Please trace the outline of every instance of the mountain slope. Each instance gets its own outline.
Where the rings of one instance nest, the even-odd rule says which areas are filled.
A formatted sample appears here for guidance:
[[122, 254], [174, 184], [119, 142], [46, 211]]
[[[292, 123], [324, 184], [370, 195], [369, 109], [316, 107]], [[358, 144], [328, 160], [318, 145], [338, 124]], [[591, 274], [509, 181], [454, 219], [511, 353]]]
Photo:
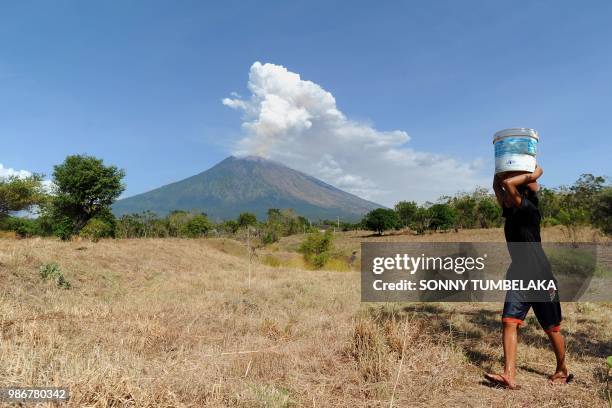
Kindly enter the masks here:
[[207, 213], [213, 220], [235, 218], [239, 213], [247, 211], [255, 213], [259, 219], [264, 218], [268, 208], [292, 208], [299, 214], [311, 219], [334, 219], [338, 216], [345, 220], [356, 220], [370, 210], [381, 206], [340, 190], [315, 178], [272, 161], [257, 157], [238, 158], [230, 156], [208, 170], [183, 180], [131, 197], [117, 201], [112, 208], [116, 215], [146, 211], [152, 211], [160, 215], [164, 215], [174, 210], [197, 210]]

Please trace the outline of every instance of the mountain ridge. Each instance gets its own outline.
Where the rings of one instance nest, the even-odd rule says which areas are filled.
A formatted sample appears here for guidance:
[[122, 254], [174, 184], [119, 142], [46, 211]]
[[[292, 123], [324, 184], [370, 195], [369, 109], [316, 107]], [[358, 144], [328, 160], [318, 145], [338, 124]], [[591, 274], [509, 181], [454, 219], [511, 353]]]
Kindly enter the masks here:
[[150, 211], [162, 216], [174, 210], [195, 210], [207, 213], [212, 220], [236, 218], [240, 212], [254, 212], [260, 220], [264, 218], [269, 208], [292, 208], [299, 214], [313, 220], [339, 217], [345, 220], [356, 220], [369, 211], [383, 206], [366, 200], [337, 188], [321, 180], [280, 163], [257, 156], [247, 156], [243, 157], [229, 156], [209, 169], [179, 181], [165, 185], [147, 192], [119, 200], [113, 206], [113, 212], [117, 215]]

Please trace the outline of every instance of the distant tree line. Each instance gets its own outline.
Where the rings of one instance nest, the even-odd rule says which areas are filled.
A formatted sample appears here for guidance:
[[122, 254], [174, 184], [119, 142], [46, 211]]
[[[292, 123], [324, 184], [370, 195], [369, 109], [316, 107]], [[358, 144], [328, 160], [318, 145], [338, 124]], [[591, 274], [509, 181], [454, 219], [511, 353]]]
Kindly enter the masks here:
[[[138, 238], [183, 237], [193, 238], [210, 235], [241, 235], [246, 231], [264, 244], [275, 243], [283, 236], [333, 229], [347, 230], [366, 229], [381, 234], [388, 230], [408, 228], [420, 234], [430, 231], [443, 231], [463, 229], [500, 227], [503, 222], [501, 210], [494, 197], [487, 189], [478, 189], [472, 192], [442, 197], [436, 202], [420, 205], [412, 201], [399, 201], [393, 209], [379, 208], [368, 213], [360, 222], [354, 223], [338, 220], [320, 220], [314, 223], [290, 209], [269, 208], [265, 220], [258, 220], [254, 213], [244, 212], [235, 219], [214, 223], [203, 212], [178, 210], [161, 217], [152, 212], [124, 215], [118, 218], [111, 213], [111, 206], [124, 190], [124, 171], [104, 164], [100, 159], [85, 155], [71, 155], [53, 169], [51, 187], [44, 188], [42, 175], [34, 174], [28, 177], [0, 177], [0, 229], [15, 231], [18, 236], [56, 236], [65, 240], [77, 235], [96, 241], [101, 238]], [[571, 235], [582, 225], [592, 225], [607, 234], [612, 234], [612, 188], [604, 177], [583, 174], [573, 185], [554, 189], [542, 188], [539, 194], [541, 211], [544, 225], [563, 225]], [[14, 216], [15, 213], [28, 211], [33, 217]]]
[[[435, 203], [430, 202], [420, 205], [412, 201], [399, 201], [393, 209], [380, 208], [367, 213], [358, 227], [373, 231], [380, 234], [390, 230], [408, 228], [420, 234], [429, 231], [442, 231], [464, 229], [498, 227], [503, 225], [502, 211], [495, 198], [487, 189], [480, 188], [470, 193], [461, 193], [454, 196], [443, 196]], [[612, 187], [604, 177], [584, 173], [573, 185], [556, 188], [541, 188], [538, 194], [543, 226], [563, 225], [573, 240], [579, 227], [589, 225], [599, 229], [606, 234], [612, 235]]]

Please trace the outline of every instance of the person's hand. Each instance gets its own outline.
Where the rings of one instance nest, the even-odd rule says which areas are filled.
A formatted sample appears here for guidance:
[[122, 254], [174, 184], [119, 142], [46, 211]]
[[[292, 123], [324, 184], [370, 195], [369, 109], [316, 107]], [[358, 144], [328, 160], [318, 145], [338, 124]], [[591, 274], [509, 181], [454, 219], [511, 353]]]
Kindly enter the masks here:
[[536, 165], [535, 171], [528, 175], [530, 176], [529, 179], [528, 183], [533, 183], [537, 181], [543, 174], [543, 170], [540, 166]]

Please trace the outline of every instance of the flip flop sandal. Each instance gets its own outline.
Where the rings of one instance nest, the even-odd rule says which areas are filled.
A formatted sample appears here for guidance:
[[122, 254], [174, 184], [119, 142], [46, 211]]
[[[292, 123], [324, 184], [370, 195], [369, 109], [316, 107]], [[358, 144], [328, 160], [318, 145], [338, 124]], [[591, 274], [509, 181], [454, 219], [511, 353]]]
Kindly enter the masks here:
[[567, 384], [571, 383], [574, 379], [574, 374], [571, 374], [571, 373], [566, 376], [561, 376], [554, 378], [553, 379], [554, 375], [549, 377], [549, 382], [552, 384], [560, 384], [562, 383]]
[[488, 373], [484, 375], [485, 379], [486, 379], [496, 385], [506, 389], [513, 390], [520, 390], [521, 386], [517, 384], [513, 385], [509, 383], [507, 379], [502, 375], [498, 374], [490, 374]]

